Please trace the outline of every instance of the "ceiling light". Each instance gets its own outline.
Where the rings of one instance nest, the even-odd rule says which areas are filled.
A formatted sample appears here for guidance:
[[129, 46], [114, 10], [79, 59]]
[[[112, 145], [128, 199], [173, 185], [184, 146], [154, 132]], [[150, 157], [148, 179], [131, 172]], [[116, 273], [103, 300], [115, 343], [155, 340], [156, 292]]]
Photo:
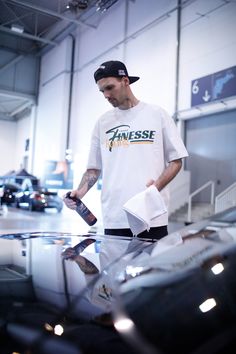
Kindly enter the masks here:
[[97, 7], [96, 11], [99, 11], [103, 13], [104, 12], [108, 10], [111, 6], [115, 4], [118, 0], [98, 0], [96, 3], [96, 7]]
[[78, 1], [78, 8], [81, 9], [86, 9], [88, 6], [88, 1], [86, 0], [82, 0]]
[[23, 33], [24, 31], [24, 27], [16, 24], [12, 24], [11, 26], [11, 30], [18, 33]]
[[77, 10], [83, 10], [87, 9], [88, 5], [88, 0], [73, 0], [69, 1], [66, 7], [66, 8], [71, 10], [73, 12], [77, 12]]

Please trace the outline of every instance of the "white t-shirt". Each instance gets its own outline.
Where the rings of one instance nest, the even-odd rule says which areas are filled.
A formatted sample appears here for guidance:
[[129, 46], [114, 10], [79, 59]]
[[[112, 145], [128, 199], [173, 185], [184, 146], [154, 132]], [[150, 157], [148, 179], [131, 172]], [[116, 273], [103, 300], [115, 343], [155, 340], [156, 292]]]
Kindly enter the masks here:
[[[162, 108], [139, 101], [137, 105], [127, 110], [121, 110], [116, 108], [102, 115], [95, 125], [91, 140], [91, 144], [87, 167], [102, 170], [102, 190], [101, 199], [102, 203], [103, 223], [104, 228], [129, 228], [128, 221], [123, 206], [128, 200], [136, 194], [145, 190], [147, 182], [151, 179], [156, 180], [167, 166], [170, 161], [188, 156], [186, 149], [179, 135], [174, 121]], [[168, 224], [168, 214], [166, 213], [152, 220], [151, 227], [162, 226]], [[167, 206], [169, 200], [168, 187], [166, 187], [160, 192]]]

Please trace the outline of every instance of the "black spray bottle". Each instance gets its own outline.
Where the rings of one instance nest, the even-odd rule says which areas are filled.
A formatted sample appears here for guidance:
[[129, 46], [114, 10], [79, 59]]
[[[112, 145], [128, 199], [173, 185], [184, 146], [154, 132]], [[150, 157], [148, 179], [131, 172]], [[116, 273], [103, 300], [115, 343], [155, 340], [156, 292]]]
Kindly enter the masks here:
[[66, 198], [69, 198], [76, 202], [77, 205], [76, 210], [79, 215], [83, 218], [86, 223], [90, 226], [94, 225], [97, 221], [97, 219], [93, 214], [80, 199], [75, 197], [71, 197], [70, 194], [72, 192], [68, 191], [66, 195]]

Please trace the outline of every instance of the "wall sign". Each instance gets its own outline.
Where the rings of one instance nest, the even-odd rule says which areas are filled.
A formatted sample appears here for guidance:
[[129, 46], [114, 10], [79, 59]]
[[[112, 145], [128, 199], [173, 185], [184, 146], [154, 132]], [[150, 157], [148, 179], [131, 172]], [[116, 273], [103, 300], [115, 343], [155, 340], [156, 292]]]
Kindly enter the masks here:
[[236, 66], [229, 68], [207, 76], [197, 79], [193, 80], [191, 83], [191, 107], [226, 98], [236, 95]]

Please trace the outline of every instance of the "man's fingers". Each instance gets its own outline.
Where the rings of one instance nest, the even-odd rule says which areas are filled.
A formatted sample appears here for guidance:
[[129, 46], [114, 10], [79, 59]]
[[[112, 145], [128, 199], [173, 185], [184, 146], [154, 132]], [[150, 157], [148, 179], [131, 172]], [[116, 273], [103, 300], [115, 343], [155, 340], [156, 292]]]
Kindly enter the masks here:
[[146, 187], [148, 187], [154, 184], [156, 182], [152, 179], [151, 179], [146, 183]]

